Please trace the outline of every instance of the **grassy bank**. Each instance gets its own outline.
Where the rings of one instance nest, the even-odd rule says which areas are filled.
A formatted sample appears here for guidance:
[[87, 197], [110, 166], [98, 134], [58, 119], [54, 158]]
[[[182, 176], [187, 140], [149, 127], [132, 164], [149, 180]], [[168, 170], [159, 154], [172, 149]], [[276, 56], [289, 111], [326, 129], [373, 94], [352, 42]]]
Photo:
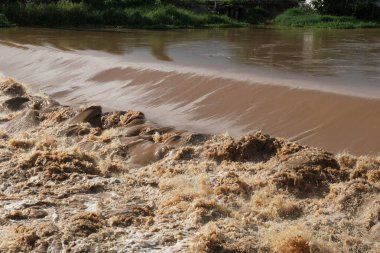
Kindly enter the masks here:
[[217, 27], [242, 26], [243, 24], [225, 16], [202, 13], [196, 13], [186, 9], [176, 7], [172, 5], [161, 4], [151, 5], [143, 5], [124, 8], [113, 8], [97, 9], [85, 3], [75, 3], [68, 1], [60, 1], [56, 3], [44, 4], [28, 3], [24, 4], [16, 3], [3, 6], [3, 11], [8, 19], [18, 25], [25, 26], [67, 27], [108, 26], [136, 27], [141, 28], [170, 28], [205, 27]]
[[364, 28], [369, 28], [380, 27], [380, 22], [372, 21], [364, 21], [353, 17], [341, 16], [323, 15], [316, 12], [312, 10], [306, 10], [298, 8], [294, 8], [286, 11], [280, 15], [275, 18], [274, 23], [280, 26], [285, 27], [301, 27], [322, 28], [341, 29]]
[[7, 27], [11, 26], [10, 22], [8, 20], [5, 15], [0, 13], [0, 27]]

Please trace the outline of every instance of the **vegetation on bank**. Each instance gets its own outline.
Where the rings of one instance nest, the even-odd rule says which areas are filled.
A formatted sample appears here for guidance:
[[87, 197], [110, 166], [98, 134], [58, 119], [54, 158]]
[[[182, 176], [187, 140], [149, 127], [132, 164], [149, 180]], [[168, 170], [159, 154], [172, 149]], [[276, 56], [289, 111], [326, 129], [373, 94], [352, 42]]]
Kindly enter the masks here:
[[[196, 13], [190, 10], [182, 8], [169, 4], [156, 3], [148, 4], [151, 1], [141, 1], [139, 4], [135, 1], [120, 1], [119, 5], [111, 5], [101, 7], [101, 5], [91, 5], [83, 1], [77, 3], [67, 0], [61, 0], [57, 2], [44, 3], [31, 1], [24, 3], [20, 2], [10, 3], [2, 6], [2, 10], [7, 18], [18, 25], [25, 26], [69, 27], [88, 26], [118, 26], [148, 28], [174, 28], [197, 27], [218, 27], [241, 26], [244, 24], [223, 15], [218, 15], [211, 13]], [[129, 4], [120, 5], [122, 2], [128, 2]], [[109, 4], [113, 1], [105, 1]]]
[[366, 20], [380, 20], [380, 0], [312, 0], [311, 2], [314, 9], [318, 11], [318, 13], [323, 14], [327, 14], [337, 16], [350, 16], [355, 17], [359, 19]]
[[0, 13], [0, 27], [7, 27], [11, 26], [10, 22], [8, 20], [5, 15]]
[[294, 8], [286, 11], [280, 15], [275, 18], [274, 23], [280, 26], [285, 27], [300, 27], [321, 28], [342, 29], [365, 28], [369, 28], [380, 27], [380, 22], [372, 21], [360, 20], [354, 17], [346, 16], [337, 16], [321, 14], [313, 10], [307, 9], [298, 8]]
[[265, 24], [287, 9], [298, 6], [300, 0], [229, 0], [219, 1], [215, 10], [214, 2], [207, 0], [15, 0], [0, 0], [0, 10], [6, 15], [9, 20], [18, 25], [23, 26], [71, 27], [85, 26], [112, 26], [158, 28], [201, 27], [210, 27], [242, 26], [246, 24]]
[[[250, 24], [264, 24], [269, 22], [275, 18], [278, 15], [290, 8], [299, 7], [299, 0], [264, 0], [266, 1], [258, 0], [226, 0], [218, 2], [217, 7], [218, 5], [217, 11], [218, 13], [225, 14], [229, 13], [232, 16]], [[213, 4], [212, 0], [207, 2], [210, 9], [210, 3]]]
[[380, 21], [380, 7], [379, 0], [314, 0], [306, 4], [304, 0], [226, 0], [219, 2], [215, 10], [213, 2], [206, 0], [15, 0], [0, 0], [0, 26], [4, 27], [13, 24], [24, 26], [64, 27], [111, 27], [164, 28], [226, 27], [235, 27], [247, 24], [270, 24], [274, 23], [280, 26], [289, 27], [342, 28], [356, 28], [379, 27]]

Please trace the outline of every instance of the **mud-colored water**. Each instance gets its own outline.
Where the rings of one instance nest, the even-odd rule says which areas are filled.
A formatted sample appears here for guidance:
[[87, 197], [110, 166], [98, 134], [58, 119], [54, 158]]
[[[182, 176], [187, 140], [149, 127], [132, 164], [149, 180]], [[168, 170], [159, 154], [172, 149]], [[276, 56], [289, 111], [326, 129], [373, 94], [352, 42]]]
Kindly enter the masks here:
[[258, 132], [235, 139], [227, 135], [206, 135], [157, 126], [148, 120], [142, 112], [130, 110], [104, 113], [99, 105], [77, 109], [62, 105], [47, 96], [35, 95], [13, 80], [0, 81], [0, 252], [65, 252], [218, 253], [222, 252], [235, 253], [379, 253], [380, 243], [380, 156], [354, 156], [347, 154], [334, 155], [318, 148], [304, 146]]
[[212, 133], [228, 132], [236, 137], [251, 131], [262, 130], [273, 135], [286, 137], [310, 145], [322, 147], [333, 152], [347, 151], [356, 154], [379, 154], [380, 148], [380, 30], [323, 31], [312, 30], [236, 29], [164, 31], [126, 30], [115, 32], [93, 32], [40, 29], [13, 28], [0, 30], [0, 72], [28, 84], [33, 91], [44, 91], [62, 103], [76, 106], [84, 103], [101, 104], [108, 110], [133, 108], [143, 111], [152, 120], [162, 125], [171, 125], [177, 128]]

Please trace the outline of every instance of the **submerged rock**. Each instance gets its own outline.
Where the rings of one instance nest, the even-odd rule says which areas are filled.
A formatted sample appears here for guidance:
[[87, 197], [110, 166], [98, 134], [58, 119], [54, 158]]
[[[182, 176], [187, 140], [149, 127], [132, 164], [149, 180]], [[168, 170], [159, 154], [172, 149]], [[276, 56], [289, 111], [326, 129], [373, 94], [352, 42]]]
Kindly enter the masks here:
[[25, 97], [15, 97], [7, 100], [3, 103], [3, 107], [9, 110], [14, 111], [20, 110], [25, 108], [25, 103], [29, 102], [30, 100], [29, 98]]
[[101, 120], [102, 110], [100, 106], [90, 106], [82, 111], [68, 122], [68, 124], [75, 125], [73, 124], [86, 123], [90, 123], [92, 127], [100, 127], [101, 125]]

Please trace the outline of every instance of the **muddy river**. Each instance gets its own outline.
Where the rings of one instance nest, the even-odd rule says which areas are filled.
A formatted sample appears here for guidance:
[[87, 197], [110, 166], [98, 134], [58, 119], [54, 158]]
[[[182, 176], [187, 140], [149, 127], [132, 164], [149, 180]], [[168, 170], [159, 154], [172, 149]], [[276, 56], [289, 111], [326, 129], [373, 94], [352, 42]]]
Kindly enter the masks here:
[[146, 30], [86, 31], [23, 28], [0, 29], [0, 72], [2, 76], [11, 77], [25, 84], [34, 92], [45, 92], [65, 105], [80, 106], [87, 104], [100, 104], [107, 110], [125, 110], [133, 108], [144, 112], [150, 120], [162, 125], [208, 133], [228, 133], [235, 137], [248, 132], [260, 130], [275, 136], [285, 137], [303, 144], [321, 147], [335, 153], [346, 152], [357, 154], [380, 154], [380, 29], [356, 30], [317, 30], [233, 29], [154, 31]]

